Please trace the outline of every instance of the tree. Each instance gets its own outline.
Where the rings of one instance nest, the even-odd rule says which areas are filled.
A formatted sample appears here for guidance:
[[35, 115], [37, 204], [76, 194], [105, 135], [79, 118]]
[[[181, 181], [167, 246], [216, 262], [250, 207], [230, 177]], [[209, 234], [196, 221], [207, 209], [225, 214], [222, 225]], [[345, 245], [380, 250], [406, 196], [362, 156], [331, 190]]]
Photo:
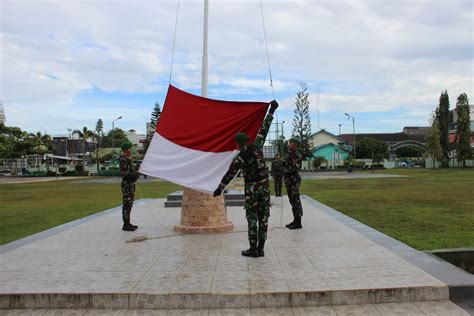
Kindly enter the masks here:
[[396, 150], [396, 153], [397, 157], [411, 157], [409, 158], [416, 157], [422, 157], [424, 153], [424, 150], [421, 148], [413, 146], [405, 146], [407, 147], [402, 147]]
[[309, 110], [309, 95], [307, 86], [304, 82], [300, 82], [300, 91], [297, 92], [294, 112], [293, 125], [293, 136], [299, 138], [301, 143], [300, 150], [304, 158], [312, 155], [311, 145], [310, 141], [311, 131], [311, 126]]
[[30, 133], [29, 136], [30, 139], [33, 143], [35, 147], [35, 150], [38, 154], [47, 152], [50, 144], [51, 142], [51, 138], [48, 134], [44, 134], [44, 135], [40, 132], [39, 131], [35, 133]]
[[368, 159], [377, 158], [378, 163], [389, 156], [388, 146], [385, 142], [377, 140], [370, 138], [363, 138], [358, 140], [356, 144], [357, 148], [357, 159]]
[[441, 93], [439, 100], [439, 105], [436, 111], [436, 118], [438, 126], [440, 138], [440, 142], [442, 150], [442, 157], [441, 159], [443, 167], [449, 167], [449, 154], [450, 150], [449, 133], [449, 126], [451, 119], [449, 109], [449, 97], [446, 90]]
[[0, 158], [19, 158], [26, 155], [34, 153], [34, 145], [32, 141], [28, 137], [28, 133], [24, 131], [17, 127], [10, 127], [0, 124]]
[[104, 133], [103, 130], [103, 122], [100, 117], [96, 123], [95, 132], [95, 136], [97, 144], [96, 147], [96, 160], [97, 172], [99, 172], [99, 151], [101, 143], [101, 139], [102, 139]]
[[472, 158], [472, 152], [470, 144], [471, 142], [470, 115], [469, 103], [467, 95], [464, 93], [458, 96], [456, 105], [457, 121], [457, 126], [455, 138], [454, 148], [456, 151], [457, 160], [462, 162], [462, 165], [465, 166], [465, 160]]
[[84, 154], [83, 159], [85, 162], [86, 145], [87, 139], [92, 138], [95, 136], [93, 131], [84, 126], [82, 130], [82, 131], [77, 129], [73, 131], [72, 135], [77, 134], [83, 141]]
[[443, 158], [443, 151], [440, 140], [440, 130], [436, 114], [432, 119], [432, 123], [431, 127], [428, 131], [425, 138], [427, 148], [426, 152], [426, 156], [433, 158], [433, 170], [436, 165], [436, 161]]
[[108, 148], [112, 147], [112, 137], [114, 137], [114, 146], [120, 146], [120, 144], [126, 141], [129, 141], [125, 133], [122, 129], [118, 128], [115, 128], [113, 133], [112, 130], [109, 130], [106, 135], [103, 136], [102, 141], [102, 147], [104, 148]]
[[313, 167], [317, 169], [319, 169], [322, 164], [322, 163], [326, 163], [327, 161], [325, 157], [321, 156], [318, 156], [314, 158], [313, 163]]
[[156, 129], [156, 127], [160, 119], [161, 115], [161, 110], [159, 102], [155, 102], [154, 108], [151, 115], [150, 124], [151, 129], [148, 131], [145, 142], [145, 151], [147, 150], [153, 136]]

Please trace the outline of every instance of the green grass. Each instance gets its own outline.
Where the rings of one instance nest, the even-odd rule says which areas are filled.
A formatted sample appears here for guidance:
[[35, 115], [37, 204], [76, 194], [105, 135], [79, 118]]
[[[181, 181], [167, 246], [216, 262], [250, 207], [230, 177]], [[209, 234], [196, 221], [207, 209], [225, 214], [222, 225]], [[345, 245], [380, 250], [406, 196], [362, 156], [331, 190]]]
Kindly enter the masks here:
[[[303, 180], [301, 192], [378, 230], [418, 249], [423, 250], [445, 248], [474, 247], [474, 170], [406, 170], [376, 171], [380, 173], [407, 175], [407, 178], [362, 179], [344, 180]], [[121, 193], [119, 184], [91, 184], [77, 183], [78, 179], [26, 184], [0, 184], [0, 244], [4, 244], [67, 222], [120, 205], [121, 201]], [[165, 182], [139, 184], [140, 190], [136, 192], [136, 199], [145, 198], [161, 198], [181, 187]]]
[[401, 241], [417, 249], [424, 250], [446, 248], [474, 247], [474, 170], [393, 170], [376, 172], [391, 174], [407, 175], [407, 178], [361, 179], [345, 180], [307, 180], [302, 183], [301, 192], [351, 217]]
[[[40, 183], [22, 184], [0, 184], [0, 244], [4, 244], [36, 233], [64, 223], [68, 222], [117, 206], [121, 204], [121, 193], [120, 184], [93, 184], [75, 183], [79, 179], [72, 179]], [[168, 194], [180, 188], [179, 186], [165, 182], [154, 182], [139, 185], [140, 191], [136, 191], [136, 199], [142, 198], [141, 191], [145, 197], [150, 198], [164, 197]]]

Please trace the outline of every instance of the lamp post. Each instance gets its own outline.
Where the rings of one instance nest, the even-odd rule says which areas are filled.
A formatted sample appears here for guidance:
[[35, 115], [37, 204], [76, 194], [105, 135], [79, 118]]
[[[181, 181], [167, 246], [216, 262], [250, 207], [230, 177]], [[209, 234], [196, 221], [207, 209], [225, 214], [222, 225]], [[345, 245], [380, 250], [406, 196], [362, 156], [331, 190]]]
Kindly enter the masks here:
[[341, 135], [341, 128], [342, 124], [338, 124], [339, 128], [339, 135]]
[[114, 161], [115, 155], [114, 138], [114, 125], [115, 121], [122, 119], [122, 116], [120, 116], [118, 117], [112, 121], [112, 147], [113, 151], [112, 155], [113, 161], [113, 165], [115, 165], [115, 159]]
[[353, 126], [353, 147], [354, 161], [356, 158], [356, 146], [355, 129], [355, 121], [354, 116], [347, 114], [349, 113], [344, 113], [348, 118], [348, 119], [352, 118]]

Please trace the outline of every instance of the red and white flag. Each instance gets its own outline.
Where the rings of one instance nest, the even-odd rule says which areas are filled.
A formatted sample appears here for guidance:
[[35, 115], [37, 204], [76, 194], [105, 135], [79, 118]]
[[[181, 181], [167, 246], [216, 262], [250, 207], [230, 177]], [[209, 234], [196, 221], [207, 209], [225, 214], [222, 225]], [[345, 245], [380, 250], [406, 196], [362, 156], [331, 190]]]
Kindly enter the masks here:
[[269, 104], [261, 102], [240, 102], [213, 100], [190, 94], [180, 90], [170, 84], [167, 94], [162, 114], [151, 142], [140, 168], [140, 173], [156, 177], [173, 182], [192, 189], [208, 192], [212, 192], [216, 189], [238, 151], [234, 138], [238, 132], [245, 132], [253, 143], [261, 126]]

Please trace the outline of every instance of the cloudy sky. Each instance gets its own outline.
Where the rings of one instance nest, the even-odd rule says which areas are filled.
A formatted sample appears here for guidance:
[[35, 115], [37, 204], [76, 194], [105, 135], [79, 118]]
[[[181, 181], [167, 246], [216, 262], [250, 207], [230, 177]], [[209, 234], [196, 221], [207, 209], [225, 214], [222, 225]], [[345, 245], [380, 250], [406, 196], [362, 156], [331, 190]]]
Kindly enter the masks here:
[[[318, 86], [319, 90], [319, 127], [337, 134], [340, 123], [342, 133], [352, 133], [352, 123], [345, 117], [344, 112], [354, 115], [357, 132], [400, 132], [404, 126], [426, 126], [442, 90], [447, 89], [454, 108], [458, 94], [465, 92], [473, 100], [473, 54], [474, 12], [472, 0], [376, 0], [356, 1], [352, 0], [284, 1], [262, 0], [275, 94], [282, 107], [278, 112], [279, 121], [285, 120], [285, 134], [290, 135], [295, 95], [302, 81], [309, 86], [313, 132], [318, 131]], [[106, 129], [110, 129], [112, 120], [121, 115], [123, 119], [116, 122], [116, 126], [143, 132], [155, 101], [163, 104], [169, 81], [178, 0], [129, 1], [23, 0], [0, 0], [1, 22], [1, 77], [0, 98], [4, 106], [8, 125], [17, 126], [30, 132], [41, 131], [54, 135], [67, 134], [67, 128], [94, 127], [98, 118], [102, 118]], [[272, 101], [259, 0], [238, 1], [210, 0], [209, 17], [209, 97], [214, 99]], [[203, 2], [181, 0], [179, 6], [174, 61], [171, 83], [191, 93], [200, 94], [202, 44]]]

